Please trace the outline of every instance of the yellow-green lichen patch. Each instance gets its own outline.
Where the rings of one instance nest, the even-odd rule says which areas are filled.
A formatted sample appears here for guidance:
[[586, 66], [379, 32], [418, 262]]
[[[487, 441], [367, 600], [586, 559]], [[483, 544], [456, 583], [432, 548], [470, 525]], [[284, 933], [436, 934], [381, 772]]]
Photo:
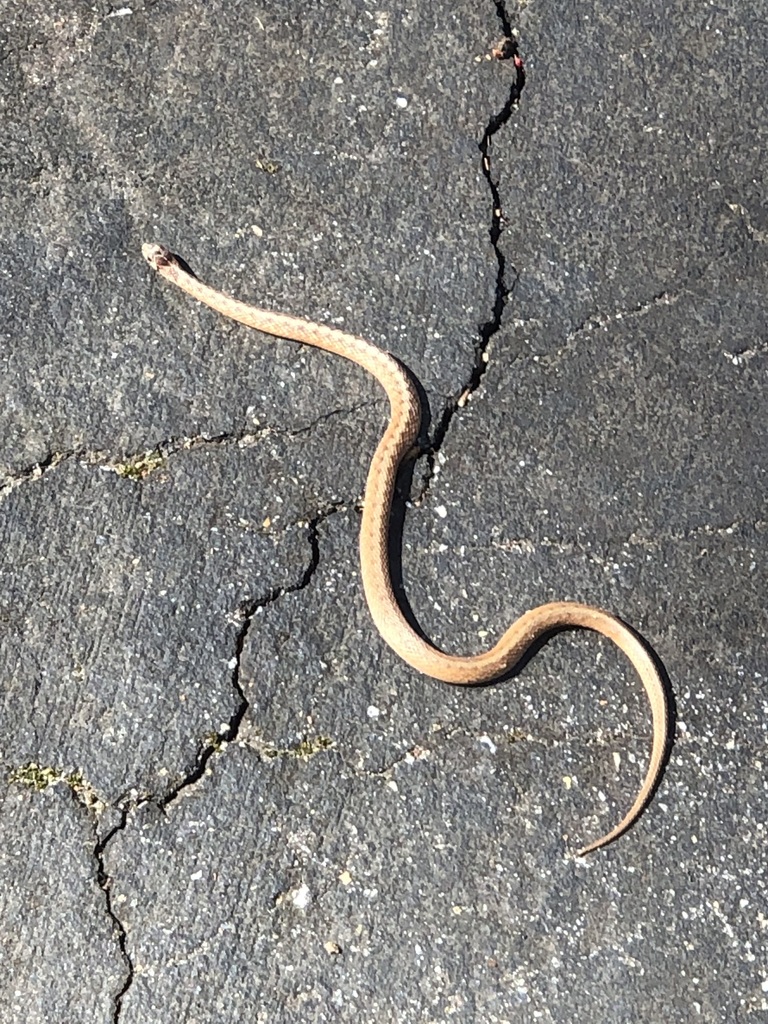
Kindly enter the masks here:
[[164, 455], [158, 450], [152, 450], [125, 462], [115, 464], [114, 468], [118, 475], [128, 479], [137, 480], [142, 479], [162, 466], [166, 460]]
[[35, 762], [28, 762], [11, 771], [8, 780], [10, 784], [21, 785], [39, 792], [46, 790], [50, 786], [62, 783], [70, 789], [79, 802], [90, 809], [101, 810], [104, 806], [93, 788], [85, 779], [81, 772], [73, 772], [69, 773], [51, 766], [41, 765]]

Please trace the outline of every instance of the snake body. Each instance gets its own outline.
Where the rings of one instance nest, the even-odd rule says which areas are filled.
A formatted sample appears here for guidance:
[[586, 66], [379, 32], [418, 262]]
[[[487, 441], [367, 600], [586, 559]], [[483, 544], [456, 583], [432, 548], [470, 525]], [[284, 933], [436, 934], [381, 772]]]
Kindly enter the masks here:
[[165, 279], [223, 315], [259, 331], [319, 348], [351, 360], [373, 375], [386, 392], [390, 403], [390, 419], [371, 461], [366, 484], [360, 535], [361, 576], [371, 616], [384, 641], [407, 663], [424, 674], [452, 684], [476, 684], [491, 681], [509, 673], [538, 639], [562, 628], [579, 627], [600, 633], [614, 642], [631, 661], [645, 689], [652, 713], [653, 737], [649, 764], [641, 789], [628, 813], [611, 831], [578, 851], [579, 857], [610, 843], [632, 826], [650, 800], [662, 771], [668, 739], [669, 718], [665, 688], [653, 657], [633, 631], [613, 615], [598, 608], [573, 602], [550, 602], [523, 613], [489, 651], [469, 656], [454, 656], [442, 652], [418, 635], [407, 621], [394, 594], [389, 566], [388, 543], [392, 502], [399, 466], [413, 447], [420, 429], [421, 411], [419, 398], [408, 374], [393, 356], [363, 339], [329, 327], [246, 304], [208, 286], [186, 271], [167, 248], [154, 244], [144, 244], [142, 252], [149, 265]]

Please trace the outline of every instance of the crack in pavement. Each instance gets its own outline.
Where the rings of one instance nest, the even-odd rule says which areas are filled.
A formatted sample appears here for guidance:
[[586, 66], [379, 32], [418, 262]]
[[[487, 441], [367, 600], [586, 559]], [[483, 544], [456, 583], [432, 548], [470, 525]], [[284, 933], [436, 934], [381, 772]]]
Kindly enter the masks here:
[[[542, 367], [555, 367], [576, 349], [579, 338], [583, 334], [598, 330], [606, 330], [612, 324], [645, 316], [659, 307], [676, 305], [684, 293], [684, 288], [674, 291], [662, 290], [635, 305], [604, 314], [595, 313], [587, 317], [569, 331], [563, 344], [553, 352], [533, 355], [532, 360]], [[542, 324], [535, 317], [527, 321], [520, 320], [514, 321], [517, 327], [526, 327], [530, 323]]]
[[97, 882], [104, 895], [106, 911], [115, 930], [121, 957], [126, 968], [126, 975], [121, 988], [113, 995], [113, 1006], [112, 1023], [118, 1024], [122, 1011], [122, 1004], [125, 996], [133, 983], [135, 975], [134, 963], [128, 949], [128, 938], [126, 929], [115, 909], [111, 894], [111, 879], [105, 867], [105, 849], [115, 835], [126, 828], [129, 813], [128, 808], [121, 808], [120, 813], [120, 821], [101, 840], [97, 840], [93, 850], [93, 857], [96, 864], [96, 876]]
[[519, 55], [517, 42], [503, 0], [493, 0], [504, 34], [504, 60], [512, 58], [514, 75], [506, 101], [499, 112], [491, 116], [478, 145], [480, 151], [482, 172], [491, 194], [492, 209], [489, 235], [497, 266], [494, 301], [490, 316], [486, 322], [479, 325], [474, 362], [464, 386], [453, 400], [447, 403], [429, 439], [420, 454], [426, 457], [426, 466], [420, 481], [418, 493], [412, 498], [413, 504], [420, 505], [425, 499], [435, 475], [436, 458], [445, 440], [454, 417], [479, 387], [488, 368], [490, 340], [500, 330], [504, 310], [508, 299], [514, 290], [518, 273], [499, 244], [504, 228], [504, 218], [499, 187], [491, 172], [491, 153], [493, 137], [506, 125], [517, 108], [525, 85], [525, 71], [523, 62]]
[[127, 949], [127, 932], [114, 908], [111, 895], [111, 880], [106, 870], [104, 858], [105, 848], [114, 836], [125, 828], [128, 816], [128, 808], [119, 808], [119, 821], [100, 840], [98, 834], [99, 819], [106, 806], [92, 785], [78, 772], [71, 772], [30, 761], [12, 771], [8, 779], [9, 784], [23, 786], [41, 792], [50, 786], [61, 785], [67, 789], [71, 799], [84, 813], [90, 823], [94, 841], [91, 855], [95, 864], [96, 881], [104, 897], [106, 913], [111, 922], [125, 969], [125, 979], [113, 998], [112, 1022], [117, 1024], [121, 1014], [123, 998], [133, 982], [135, 973], [132, 959]]
[[273, 433], [284, 434], [290, 437], [295, 437], [300, 436], [309, 432], [315, 427], [333, 418], [338, 415], [345, 415], [352, 414], [364, 409], [377, 407], [384, 408], [386, 404], [386, 398], [379, 398], [361, 401], [352, 406], [344, 408], [337, 408], [319, 416], [304, 427], [282, 430], [274, 428], [270, 431]]
[[[199, 752], [194, 765], [177, 784], [155, 803], [164, 811], [184, 792], [207, 774], [209, 763], [216, 754], [223, 752], [228, 744], [237, 740], [241, 725], [250, 706], [241, 682], [241, 665], [247, 637], [254, 618], [263, 608], [279, 600], [283, 595], [304, 589], [309, 585], [319, 565], [319, 528], [322, 522], [342, 509], [343, 505], [323, 510], [306, 524], [311, 552], [309, 562], [300, 579], [292, 585], [271, 590], [267, 594], [241, 604], [238, 613], [243, 622], [236, 638], [231, 683], [238, 699], [238, 704], [225, 730], [209, 738]], [[104, 895], [107, 913], [113, 923], [121, 955], [126, 967], [126, 977], [120, 989], [114, 996], [112, 1022], [118, 1024], [124, 999], [134, 980], [135, 968], [129, 952], [127, 931], [116, 910], [111, 895], [111, 879], [105, 867], [105, 850], [116, 834], [126, 829], [131, 812], [141, 805], [154, 801], [151, 796], [145, 795], [128, 803], [118, 804], [119, 820], [94, 846], [93, 855], [96, 865], [97, 882]], [[328, 749], [331, 743], [319, 742], [319, 748]], [[73, 797], [86, 806], [77, 792], [73, 791]], [[302, 751], [297, 751], [295, 756], [301, 756]]]
[[593, 314], [583, 320], [567, 334], [564, 344], [551, 354], [533, 356], [534, 361], [543, 366], [555, 366], [576, 348], [580, 335], [598, 330], [606, 330], [612, 324], [645, 316], [660, 306], [671, 306], [676, 304], [682, 295], [682, 291], [671, 292], [663, 289], [646, 300], [640, 301], [636, 305], [605, 314]]
[[633, 306], [618, 310], [604, 315], [594, 314], [588, 317], [568, 333], [565, 344], [572, 342], [581, 333], [604, 328], [613, 323], [622, 320], [645, 316], [656, 307], [673, 305], [680, 299], [682, 292], [671, 293], [666, 290], [662, 290], [646, 300], [639, 302]]
[[[541, 550], [548, 550], [560, 554], [571, 554], [578, 552], [587, 555], [600, 564], [604, 561], [594, 549], [606, 547], [613, 552], [617, 546], [624, 548], [640, 547], [649, 550], [658, 550], [663, 544], [684, 542], [704, 537], [728, 537], [749, 531], [759, 532], [768, 527], [768, 520], [757, 519], [752, 521], [738, 520], [721, 525], [705, 524], [685, 529], [665, 531], [648, 536], [635, 531], [624, 539], [606, 539], [598, 541], [564, 540], [544, 536], [534, 540], [530, 537], [518, 537], [491, 541], [491, 547], [501, 551], [529, 555]], [[613, 563], [615, 556], [609, 556], [607, 561]], [[485, 550], [488, 545], [482, 544], [479, 549]], [[476, 546], [464, 543], [465, 547]]]
[[107, 450], [80, 448], [48, 452], [41, 460], [19, 470], [0, 475], [0, 501], [26, 482], [40, 479], [46, 473], [69, 461], [78, 460], [84, 465], [96, 467], [138, 480], [159, 468], [170, 458], [183, 452], [211, 446], [238, 446], [244, 448], [252, 447], [268, 436], [298, 437], [308, 433], [316, 427], [337, 417], [353, 414], [363, 409], [383, 405], [384, 399], [373, 399], [359, 402], [349, 407], [338, 407], [320, 415], [308, 423], [298, 427], [286, 428], [271, 426], [259, 426], [255, 429], [212, 434], [169, 436], [137, 452], [118, 458], [109, 456]]
[[38, 480], [48, 471], [54, 469], [62, 463], [76, 457], [86, 454], [84, 450], [73, 449], [56, 452], [50, 452], [41, 460], [16, 472], [2, 474], [0, 478], [0, 502], [14, 490], [30, 480]]
[[[92, 813], [95, 842], [92, 855], [96, 865], [96, 880], [104, 895], [106, 911], [112, 922], [126, 973], [123, 983], [113, 998], [112, 1023], [118, 1024], [121, 1016], [123, 1001], [135, 978], [135, 967], [128, 949], [128, 936], [127, 931], [115, 908], [111, 894], [111, 879], [105, 865], [105, 853], [109, 844], [118, 833], [126, 829], [132, 811], [144, 804], [154, 801], [163, 811], [184, 792], [207, 774], [209, 762], [218, 753], [222, 753], [228, 744], [237, 740], [241, 725], [250, 706], [241, 682], [241, 666], [246, 640], [254, 618], [264, 607], [279, 600], [283, 595], [304, 589], [309, 585], [318, 567], [320, 559], [319, 540], [319, 527], [325, 520], [343, 509], [342, 505], [323, 510], [306, 524], [311, 552], [309, 562], [300, 579], [292, 585], [273, 589], [265, 595], [242, 603], [238, 611], [242, 624], [236, 638], [231, 683], [238, 698], [238, 704], [225, 730], [210, 737], [199, 752], [194, 765], [177, 784], [158, 801], [147, 795], [116, 803], [115, 808], [119, 814], [119, 820], [102, 838], [98, 840], [97, 817], [86, 797], [59, 772], [55, 781], [67, 782], [75, 800]], [[322, 737], [317, 740], [317, 752], [331, 748], [334, 744]], [[302, 749], [289, 752], [278, 750], [274, 754], [292, 753], [298, 757], [305, 756]]]
[[680, 531], [669, 531], [649, 537], [633, 532], [622, 545], [623, 547], [636, 546], [651, 550], [657, 549], [662, 543], [675, 543], [692, 540], [702, 537], [731, 537], [735, 534], [748, 531], [760, 532], [768, 527], [768, 520], [758, 519], [752, 521], [738, 520], [723, 525], [705, 524]]
[[238, 617], [243, 621], [236, 637], [232, 671], [231, 684], [238, 700], [238, 705], [231, 717], [226, 729], [209, 738], [198, 753], [195, 763], [178, 783], [159, 800], [159, 806], [164, 809], [174, 802], [182, 792], [195, 784], [206, 774], [209, 762], [217, 753], [222, 752], [225, 746], [237, 740], [241, 725], [250, 706], [241, 682], [241, 667], [246, 641], [255, 617], [264, 608], [280, 600], [284, 595], [299, 592], [309, 586], [318, 568], [320, 561], [319, 528], [326, 519], [342, 510], [345, 506], [340, 503], [321, 512], [306, 524], [310, 549], [310, 559], [298, 582], [287, 586], [274, 588], [264, 595], [242, 603], [238, 610]]
[[[591, 313], [569, 330], [562, 345], [554, 351], [532, 354], [533, 361], [544, 367], [556, 366], [577, 348], [575, 343], [581, 334], [599, 330], [606, 330], [613, 324], [646, 316], [660, 307], [672, 307], [685, 297], [696, 298], [695, 284], [704, 280], [711, 270], [744, 246], [730, 247], [724, 244], [714, 257], [702, 264], [691, 267], [676, 277], [660, 290], [634, 304], [604, 313], [597, 312]], [[742, 365], [755, 356], [764, 353], [764, 348], [745, 349], [743, 353], [723, 351], [723, 356], [737, 365]], [[546, 321], [534, 315], [526, 318], [513, 318], [514, 327], [524, 329], [533, 326], [542, 328]], [[526, 338], [526, 344], [530, 344], [530, 340]]]
[[[600, 728], [594, 733], [587, 733], [576, 723], [564, 723], [558, 730], [553, 727], [535, 732], [521, 726], [510, 727], [493, 733], [486, 730], [474, 731], [464, 726], [456, 725], [445, 728], [439, 723], [433, 723], [432, 731], [427, 735], [410, 743], [408, 747], [381, 767], [368, 769], [350, 762], [341, 749], [337, 747], [336, 751], [349, 771], [359, 778], [381, 779], [390, 780], [398, 768], [444, 756], [450, 745], [457, 738], [467, 741], [475, 747], [484, 748], [492, 757], [502, 748], [523, 743], [550, 749], [575, 742], [590, 748], [615, 750], [618, 745], [624, 745], [633, 740], [647, 740], [649, 733], [636, 731], [629, 722], [624, 721], [615, 730]], [[637, 758], [631, 753], [626, 756], [630, 764], [634, 764]]]

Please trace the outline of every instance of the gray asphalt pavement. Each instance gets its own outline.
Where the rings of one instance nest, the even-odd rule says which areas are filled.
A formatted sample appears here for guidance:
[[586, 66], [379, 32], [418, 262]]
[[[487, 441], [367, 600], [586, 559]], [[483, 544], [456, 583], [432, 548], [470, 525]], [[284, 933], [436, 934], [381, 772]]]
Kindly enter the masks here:
[[[768, 17], [763, 5], [615, 0], [375, 4], [366, 0], [289, 3], [0, 0], [0, 698], [0, 1024], [285, 1024], [368, 1021], [384, 1024], [760, 1021], [768, 1010], [766, 481]], [[578, 632], [557, 634], [512, 679], [495, 686], [456, 690], [410, 671], [377, 637], [364, 603], [358, 569], [359, 506], [370, 456], [386, 421], [386, 403], [374, 380], [339, 359], [227, 323], [153, 276], [139, 255], [142, 241], [165, 243], [203, 278], [247, 300], [342, 327], [393, 351], [425, 389], [424, 453], [403, 485], [401, 574], [408, 604], [428, 637], [455, 653], [487, 648], [522, 610], [564, 598], [606, 606], [641, 632], [664, 664], [675, 704], [675, 740], [662, 785], [638, 826], [610, 847], [579, 861], [572, 851], [615, 825], [632, 802], [647, 765], [651, 718], [640, 686], [619, 652]], [[514, 37], [521, 60], [491, 58], [501, 37]]]

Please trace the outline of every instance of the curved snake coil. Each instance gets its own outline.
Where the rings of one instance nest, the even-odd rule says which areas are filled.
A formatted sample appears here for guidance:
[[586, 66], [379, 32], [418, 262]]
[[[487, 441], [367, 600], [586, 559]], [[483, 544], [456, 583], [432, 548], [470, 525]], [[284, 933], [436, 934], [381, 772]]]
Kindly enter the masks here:
[[388, 541], [392, 503], [398, 468], [415, 443], [421, 420], [421, 404], [408, 374], [394, 357], [362, 339], [326, 326], [248, 305], [212, 288], [186, 271], [167, 248], [154, 244], [144, 244], [142, 252], [149, 265], [165, 279], [223, 315], [262, 332], [313, 346], [347, 358], [371, 373], [385, 390], [390, 402], [390, 420], [371, 461], [366, 484], [360, 536], [361, 573], [368, 606], [380, 635], [402, 659], [420, 672], [451, 684], [474, 684], [491, 681], [509, 673], [538, 639], [561, 628], [578, 627], [598, 632], [613, 641], [631, 661], [647, 693], [653, 719], [653, 738], [650, 759], [644, 782], [630, 810], [610, 832], [579, 850], [578, 857], [607, 845], [631, 827], [650, 800], [662, 770], [668, 740], [669, 718], [665, 688], [653, 657], [633, 631], [613, 615], [595, 607], [572, 602], [553, 602], [531, 609], [519, 617], [489, 651], [473, 656], [452, 656], [437, 649], [415, 632], [400, 609], [393, 591], [388, 554]]

